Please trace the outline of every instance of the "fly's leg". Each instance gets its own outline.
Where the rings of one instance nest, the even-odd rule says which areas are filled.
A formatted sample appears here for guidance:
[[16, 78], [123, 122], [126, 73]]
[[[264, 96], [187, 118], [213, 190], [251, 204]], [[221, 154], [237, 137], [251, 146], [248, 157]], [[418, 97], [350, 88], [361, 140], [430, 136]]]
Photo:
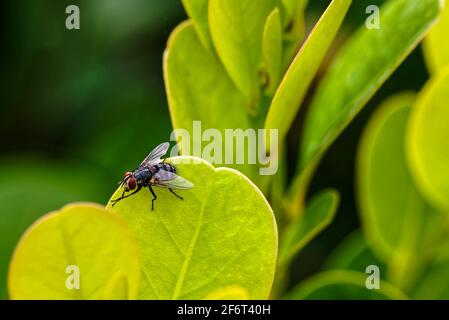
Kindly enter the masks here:
[[136, 193], [141, 190], [142, 187], [140, 185], [135, 191], [128, 195], [124, 196], [125, 192], [126, 191], [123, 191], [122, 196], [116, 199], [109, 201], [114, 204], [111, 206], [113, 206], [119, 202], [120, 201], [135, 194]]
[[149, 189], [153, 196], [152, 203], [151, 211], [153, 211], [154, 207], [154, 202], [157, 198], [157, 197], [154, 191], [151, 186], [152, 185], [147, 186], [149, 187]]
[[170, 188], [169, 187], [169, 191], [177, 197], [182, 200], [183, 200], [183, 197], [182, 197], [177, 194]]
[[118, 198], [114, 200], [111, 200], [111, 202], [117, 202], [121, 200], [122, 199], [124, 199], [124, 196], [126, 191], [124, 190], [121, 196], [121, 197]]
[[120, 201], [126, 198], [131, 196], [140, 191], [142, 187], [140, 185], [135, 191], [128, 195], [124, 196], [125, 192], [126, 191], [123, 191], [122, 196], [116, 199], [110, 201], [112, 204], [113, 202], [112, 206], [116, 206], [114, 205], [116, 204]]

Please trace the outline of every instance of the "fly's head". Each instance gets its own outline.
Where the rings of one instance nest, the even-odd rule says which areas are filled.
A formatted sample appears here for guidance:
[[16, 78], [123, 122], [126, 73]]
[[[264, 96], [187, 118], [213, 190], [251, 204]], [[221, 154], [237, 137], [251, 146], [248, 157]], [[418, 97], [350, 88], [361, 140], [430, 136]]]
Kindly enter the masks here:
[[137, 181], [135, 177], [132, 172], [126, 172], [123, 179], [122, 183], [126, 192], [128, 192], [136, 189], [137, 185]]

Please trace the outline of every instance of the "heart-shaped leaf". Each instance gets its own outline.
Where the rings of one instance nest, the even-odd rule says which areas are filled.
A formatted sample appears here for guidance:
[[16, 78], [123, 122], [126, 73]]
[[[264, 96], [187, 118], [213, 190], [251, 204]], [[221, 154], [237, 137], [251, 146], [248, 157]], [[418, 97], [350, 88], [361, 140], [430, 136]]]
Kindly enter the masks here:
[[[277, 230], [272, 210], [261, 192], [245, 176], [234, 170], [226, 168], [216, 169], [203, 160], [191, 157], [178, 157], [166, 160], [175, 165], [180, 175], [194, 184], [192, 190], [176, 191], [185, 200], [180, 200], [166, 189], [154, 187], [157, 199], [151, 212], [152, 195], [147, 188], [129, 198], [123, 200], [115, 205], [114, 210], [126, 220], [136, 236], [141, 251], [143, 275], [140, 298], [145, 299], [202, 299], [212, 292], [226, 286], [239, 286], [246, 289], [250, 299], [267, 299], [270, 292], [273, 280], [277, 254]], [[111, 199], [121, 196], [122, 191], [121, 187]]]
[[[8, 276], [8, 285], [10, 297], [14, 299], [100, 299], [125, 298], [136, 299], [138, 292], [140, 277], [140, 264], [137, 244], [124, 220], [100, 206], [88, 204], [68, 205], [57, 212], [46, 215], [29, 228], [20, 241], [14, 253]], [[117, 281], [120, 274], [121, 280]]]
[[449, 115], [449, 109], [446, 102], [449, 101], [449, 67], [446, 67], [443, 71], [433, 78], [429, 82], [420, 94], [412, 113], [407, 135], [407, 154], [411, 170], [419, 188], [426, 197], [437, 207], [446, 212], [449, 212], [449, 149], [446, 144], [449, 138], [449, 127], [448, 123]]

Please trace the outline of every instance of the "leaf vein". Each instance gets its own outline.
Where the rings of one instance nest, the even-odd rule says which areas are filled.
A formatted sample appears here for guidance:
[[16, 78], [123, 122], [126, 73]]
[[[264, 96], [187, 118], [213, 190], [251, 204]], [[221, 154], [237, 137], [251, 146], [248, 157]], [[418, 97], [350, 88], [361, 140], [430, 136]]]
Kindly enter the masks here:
[[206, 201], [202, 202], [201, 207], [200, 213], [195, 231], [193, 236], [189, 244], [180, 273], [178, 277], [172, 299], [175, 300], [179, 297], [182, 287], [187, 271], [197, 239], [202, 225], [204, 214], [205, 208], [207, 201], [207, 196]]

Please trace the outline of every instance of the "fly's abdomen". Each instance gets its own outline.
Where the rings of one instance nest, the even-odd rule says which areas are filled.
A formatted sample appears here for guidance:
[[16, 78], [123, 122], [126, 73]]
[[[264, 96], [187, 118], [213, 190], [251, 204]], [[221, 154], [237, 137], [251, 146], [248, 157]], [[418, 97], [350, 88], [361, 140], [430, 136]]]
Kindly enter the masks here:
[[158, 169], [158, 171], [161, 170], [167, 171], [169, 172], [176, 173], [176, 171], [175, 167], [167, 163], [160, 163], [156, 165]]

